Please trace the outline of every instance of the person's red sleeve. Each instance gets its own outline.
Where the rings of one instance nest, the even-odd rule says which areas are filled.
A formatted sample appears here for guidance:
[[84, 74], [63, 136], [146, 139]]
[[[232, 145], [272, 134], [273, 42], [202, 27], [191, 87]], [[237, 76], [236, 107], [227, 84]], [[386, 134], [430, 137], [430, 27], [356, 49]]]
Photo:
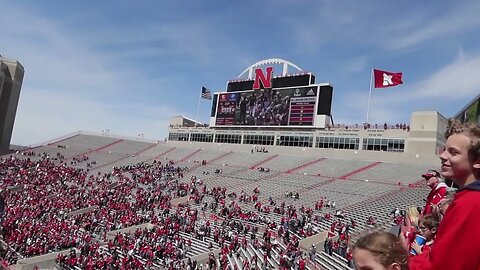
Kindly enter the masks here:
[[431, 246], [429, 245], [423, 245], [421, 251], [422, 249], [422, 254], [423, 254], [428, 257], [428, 253], [429, 254], [431, 250]]
[[441, 189], [440, 187], [435, 195], [436, 196], [433, 196], [430, 207], [434, 205], [438, 205], [441, 200], [445, 198], [447, 189], [446, 187], [442, 187]]
[[468, 196], [455, 201], [449, 208], [444, 218], [441, 223], [431, 251], [429, 254], [429, 260], [417, 260], [412, 259], [410, 262], [411, 269], [427, 269], [431, 270], [444, 269], [458, 270], [467, 269], [480, 269], [480, 249], [477, 247], [480, 242], [480, 233], [478, 233], [478, 227], [480, 223], [480, 215], [478, 215], [478, 209], [480, 206], [480, 197], [475, 195], [480, 194], [474, 191], [477, 194], [461, 194], [461, 196]]

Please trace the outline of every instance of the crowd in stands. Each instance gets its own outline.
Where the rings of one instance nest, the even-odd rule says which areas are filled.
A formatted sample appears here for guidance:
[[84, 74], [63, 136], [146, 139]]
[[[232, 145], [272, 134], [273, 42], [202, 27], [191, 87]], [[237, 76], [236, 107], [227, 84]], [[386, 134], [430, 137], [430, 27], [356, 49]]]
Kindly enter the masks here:
[[[157, 207], [169, 207], [170, 197], [162, 194], [163, 187], [156, 186], [149, 192], [142, 190], [133, 191], [135, 184], [121, 173], [125, 171], [120, 169], [114, 170], [112, 174], [87, 175], [85, 171], [66, 166], [62, 156], [57, 156], [55, 160], [60, 160], [62, 164], [56, 164], [46, 158], [35, 162], [29, 159], [19, 159], [12, 156], [1, 159], [0, 166], [2, 173], [2, 186], [17, 187], [10, 190], [6, 190], [3, 195], [6, 202], [6, 210], [2, 225], [2, 235], [4, 240], [17, 252], [23, 257], [29, 257], [78, 246], [80, 242], [91, 234], [105, 237], [106, 232], [146, 222], [152, 218], [147, 213]], [[160, 165], [160, 174], [181, 170], [170, 165], [165, 166]], [[89, 207], [94, 208], [90, 211], [71, 216], [67, 213]], [[131, 173], [135, 173], [142, 168], [129, 167]], [[115, 188], [108, 189], [113, 183], [114, 178], [117, 184]], [[10, 255], [10, 262], [14, 262], [17, 258]], [[146, 178], [138, 179], [144, 183], [150, 179]], [[159, 175], [154, 173], [149, 177]]]
[[[177, 167], [171, 161], [164, 165], [160, 163], [142, 163], [115, 168], [108, 174], [88, 175], [84, 170], [66, 167], [63, 156], [56, 156], [62, 165], [56, 165], [46, 157], [36, 162], [27, 159], [23, 160], [12, 157], [2, 160], [2, 167], [7, 174], [3, 181], [10, 186], [24, 185], [20, 191], [6, 193], [6, 199], [9, 203], [2, 234], [7, 243], [24, 258], [75, 247], [80, 253], [71, 252], [69, 256], [60, 255], [57, 262], [61, 265], [86, 269], [104, 268], [110, 266], [126, 269], [138, 269], [158, 265], [174, 269], [187, 266], [184, 260], [191, 249], [191, 241], [179, 236], [180, 232], [191, 235], [197, 241], [213, 240], [208, 248], [220, 247], [221, 251], [218, 259], [222, 270], [228, 266], [227, 254], [239, 254], [239, 247], [246, 248], [248, 242], [253, 248], [262, 250], [265, 257], [260, 264], [265, 264], [272, 256], [272, 249], [280, 247], [277, 239], [283, 242], [283, 248], [277, 254], [280, 266], [287, 270], [293, 267], [301, 269], [305, 267], [305, 256], [298, 247], [299, 239], [310, 236], [318, 232], [313, 223], [323, 220], [331, 223], [330, 236], [325, 240], [324, 249], [330, 255], [334, 252], [346, 258], [351, 267], [352, 255], [349, 232], [357, 223], [352, 219], [347, 223], [343, 214], [326, 212], [324, 216], [315, 215], [314, 211], [321, 211], [323, 207], [335, 210], [336, 202], [322, 198], [315, 204], [315, 209], [304, 207], [297, 208], [283, 201], [279, 203], [270, 196], [266, 202], [259, 201], [260, 190], [257, 186], [250, 195], [243, 190], [239, 196], [233, 192], [227, 194], [227, 187], [207, 188], [201, 179], [192, 176], [190, 183], [180, 183], [185, 168]], [[131, 234], [119, 233], [103, 248], [94, 239], [106, 241], [108, 232], [147, 222], [153, 224], [155, 228], [138, 230]], [[171, 211], [170, 200], [175, 197], [189, 196], [193, 208], [187, 204]], [[244, 267], [254, 269], [259, 263], [240, 258]], [[283, 216], [278, 224], [265, 214], [272, 212]], [[67, 217], [70, 212], [94, 206], [92, 210]], [[286, 199], [299, 199], [299, 193], [285, 193]], [[265, 228], [262, 237], [258, 237], [260, 227]], [[239, 203], [253, 205], [252, 211]], [[11, 263], [16, 259], [10, 255]]]
[[[59, 154], [51, 160], [48, 155], [41, 155], [38, 161], [31, 160], [28, 152], [23, 159], [12, 156], [0, 159], [0, 171], [3, 187], [8, 187], [2, 194], [6, 204], [1, 230], [2, 237], [9, 247], [0, 250], [5, 262], [12, 264], [19, 259], [62, 250], [71, 250], [70, 254], [57, 256], [57, 263], [66, 269], [146, 269], [162, 267], [166, 269], [229, 269], [232, 259], [240, 262], [244, 269], [266, 269], [270, 261], [276, 261], [281, 269], [305, 269], [306, 264], [315, 262], [317, 252], [315, 244], [306, 252], [300, 248], [299, 241], [322, 231], [317, 225], [322, 222], [329, 224], [330, 230], [324, 244], [325, 254], [343, 256], [350, 267], [362, 267], [376, 247], [390, 247], [380, 262], [386, 266], [395, 265], [403, 269], [439, 269], [440, 263], [448, 264], [449, 269], [478, 269], [477, 259], [477, 234], [461, 235], [454, 225], [461, 221], [472, 233], [478, 226], [476, 212], [480, 163], [480, 131], [476, 130], [474, 144], [447, 139], [447, 153], [442, 153], [442, 175], [433, 169], [422, 175], [431, 191], [427, 198], [425, 207], [404, 209], [395, 208], [390, 213], [392, 225], [402, 227], [398, 236], [378, 232], [361, 237], [356, 243], [351, 243], [351, 232], [357, 225], [357, 221], [341, 210], [337, 210], [335, 201], [320, 197], [313, 207], [295, 205], [291, 202], [301, 196], [292, 192], [276, 198], [263, 196], [259, 186], [249, 192], [244, 190], [238, 195], [225, 187], [207, 186], [199, 174], [183, 180], [187, 168], [178, 166], [172, 161], [164, 163], [154, 161], [113, 168], [110, 173], [89, 174], [87, 170], [68, 166], [66, 158]], [[211, 254], [206, 262], [198, 263], [190, 259], [195, 243], [204, 243], [202, 252]], [[441, 181], [442, 176], [451, 177], [462, 188], [455, 195]], [[137, 229], [130, 233], [116, 231], [140, 224], [151, 224], [145, 228]], [[247, 249], [253, 249], [257, 254], [252, 261], [241, 255]], [[178, 197], [188, 198], [188, 202], [172, 207], [171, 200]], [[372, 215], [362, 222], [375, 227], [377, 218]], [[448, 251], [458, 255], [452, 263], [443, 258]], [[455, 160], [452, 148], [463, 156], [463, 160]], [[466, 253], [468, 259], [460, 259], [460, 251]], [[468, 166], [459, 167], [457, 162], [468, 162]], [[450, 250], [453, 244], [459, 245], [458, 250]], [[457, 236], [465, 242], [453, 241]], [[452, 137], [461, 136], [453, 131]], [[470, 147], [476, 147], [471, 155]]]
[[[225, 256], [231, 252], [238, 252], [239, 247], [246, 248], [247, 242], [253, 247], [263, 250], [266, 257], [257, 264], [265, 263], [273, 256], [271, 250], [278, 247], [277, 239], [283, 239], [284, 248], [277, 253], [279, 263], [287, 269], [292, 265], [304, 267], [305, 258], [298, 246], [299, 237], [310, 236], [317, 232], [312, 224], [313, 210], [305, 207], [297, 208], [284, 202], [278, 203], [270, 197], [264, 204], [258, 200], [260, 192], [258, 187], [249, 194], [243, 191], [238, 197], [233, 193], [228, 194], [225, 187], [206, 188], [203, 181], [194, 176], [189, 183], [180, 182], [185, 168], [177, 167], [171, 161], [164, 165], [160, 162], [144, 163], [114, 168], [111, 173], [100, 173], [91, 176], [84, 169], [69, 167], [63, 156], [58, 155], [51, 160], [49, 155], [42, 155], [38, 161], [13, 157], [2, 158], [0, 168], [4, 176], [2, 185], [19, 188], [14, 191], [6, 191], [4, 195], [7, 203], [7, 209], [2, 228], [2, 237], [18, 256], [6, 255], [11, 264], [18, 259], [73, 248], [80, 250], [79, 255], [73, 251], [68, 255], [59, 255], [58, 260], [60, 265], [90, 269], [112, 266], [128, 269], [138, 269], [140, 265], [146, 268], [156, 263], [176, 270], [186, 257], [192, 240], [186, 241], [178, 236], [177, 231], [188, 234], [200, 241], [211, 238], [216, 246], [222, 249], [219, 259], [222, 267], [226, 264]], [[106, 249], [98, 245], [98, 241], [107, 241], [107, 232], [113, 231], [148, 222], [154, 225], [154, 229], [139, 230], [132, 234], [119, 234], [109, 241]], [[194, 209], [187, 205], [171, 212], [171, 198], [189, 196]], [[272, 210], [283, 217], [278, 224], [267, 216], [259, 215], [255, 208], [267, 214]], [[267, 229], [261, 237], [257, 237], [260, 227]], [[242, 259], [243, 265], [248, 266], [252, 262]], [[87, 158], [81, 158], [75, 162], [87, 161]], [[250, 204], [252, 208], [240, 204]]]

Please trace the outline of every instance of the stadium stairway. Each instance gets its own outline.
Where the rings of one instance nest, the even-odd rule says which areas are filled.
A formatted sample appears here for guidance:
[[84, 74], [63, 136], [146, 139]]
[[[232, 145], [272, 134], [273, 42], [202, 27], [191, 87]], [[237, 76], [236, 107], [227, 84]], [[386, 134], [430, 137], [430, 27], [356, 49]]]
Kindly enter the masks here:
[[271, 156], [266, 159], [265, 159], [250, 167], [250, 169], [255, 169], [261, 165], [271, 160], [272, 160], [278, 156], [277, 154], [272, 156]]
[[364, 167], [363, 167], [351, 172], [339, 177], [339, 179], [344, 180], [345, 180], [358, 173], [365, 171], [382, 163], [383, 162], [375, 162], [373, 163], [368, 165]]
[[344, 267], [346, 268], [344, 269], [354, 269], [348, 266], [348, 262], [347, 259], [346, 259], [342, 257], [336, 253], [335, 252], [331, 254], [333, 255], [332, 257]]
[[78, 136], [81, 134], [78, 132], [74, 132], [76, 133], [69, 134], [59, 138], [55, 139], [51, 141], [46, 144], [48, 146], [52, 146], [53, 144], [57, 144], [73, 138]]
[[325, 158], [319, 158], [321, 159], [317, 159], [307, 163], [301, 165], [294, 168], [290, 169], [284, 172], [287, 173], [293, 173], [299, 170], [300, 169], [305, 168], [312, 165], [322, 161], [323, 160], [327, 159]]
[[[243, 269], [243, 261], [248, 260], [253, 263], [253, 257], [257, 257], [258, 261], [257, 262], [259, 268], [262, 269], [263, 264], [265, 263], [263, 258], [265, 253], [263, 250], [254, 248], [249, 241], [247, 249], [240, 248], [238, 252], [240, 257], [237, 257], [237, 254], [232, 254], [228, 257], [230, 269]], [[279, 262], [280, 254], [286, 249], [281, 243], [277, 241], [278, 246], [272, 249], [272, 253], [270, 258], [267, 258], [266, 265], [272, 269], [279, 269]], [[261, 227], [264, 225], [249, 222], [244, 220], [234, 219], [242, 223]], [[262, 244], [262, 229], [257, 234], [257, 238]], [[217, 244], [209, 237], [205, 237], [204, 240], [206, 242], [212, 242], [216, 246]], [[215, 222], [211, 224], [211, 226], [220, 228], [220, 225]], [[208, 210], [204, 212], [209, 215], [217, 214]], [[200, 205], [192, 205], [194, 209], [199, 210]], [[222, 217], [218, 217], [219, 221], [225, 219]], [[192, 240], [192, 251], [193, 249], [193, 242]], [[226, 241], [227, 245], [230, 242]], [[187, 254], [189, 256], [191, 255]]]
[[198, 149], [196, 150], [183, 158], [180, 160], [178, 161], [183, 162], [185, 162], [186, 161], [193, 156], [202, 150], [203, 149]]
[[156, 160], [161, 157], [167, 154], [176, 149], [176, 147], [173, 147], [159, 154], [158, 155], [151, 158], [147, 160], [147, 162], [150, 161]]
[[[210, 241], [209, 239], [205, 237], [205, 240], [201, 240], [196, 238], [192, 235], [184, 232], [179, 232], [179, 234], [182, 238], [186, 240], [190, 239], [192, 243], [191, 250], [186, 255], [187, 257], [191, 257], [206, 253], [210, 251], [208, 247]], [[212, 240], [213, 245], [214, 243], [214, 248], [218, 248], [218, 245]]]
[[86, 155], [103, 150], [107, 149], [107, 148], [119, 143], [123, 141], [124, 140], [120, 139], [106, 145], [101, 146], [97, 148], [93, 149], [90, 150], [76, 155], [74, 156], [68, 157], [67, 156], [65, 160], [69, 160], [74, 158]]
[[[258, 269], [262, 269], [264, 261], [263, 258], [264, 252], [260, 249], [255, 249], [249, 241], [246, 250], [240, 247], [238, 251], [238, 258], [236, 253], [232, 253], [227, 255], [229, 269], [243, 269], [243, 261], [247, 260], [252, 263], [257, 256], [257, 265]], [[192, 252], [187, 253], [187, 257], [191, 257], [210, 252], [208, 249], [208, 243], [212, 243], [215, 249], [219, 248], [218, 244], [210, 237], [205, 236], [203, 241], [193, 237], [191, 234], [180, 232], [180, 234], [183, 238], [192, 240]], [[270, 269], [279, 269], [279, 262], [278, 257], [281, 252], [281, 247], [276, 249], [272, 250], [272, 258], [267, 258], [267, 264]], [[214, 222], [210, 225], [221, 229], [220, 223]], [[220, 256], [217, 256], [217, 267], [220, 267]], [[261, 239], [262, 234], [259, 230], [257, 234], [257, 239]], [[199, 210], [200, 205], [193, 205], [193, 209]], [[206, 210], [205, 213], [210, 215], [215, 213]], [[225, 241], [225, 244], [229, 245], [230, 241]], [[246, 221], [236, 220], [245, 223], [250, 223]], [[252, 225], [262, 227], [258, 224], [250, 224]], [[223, 220], [221, 216], [218, 221]]]
[[318, 188], [329, 184], [332, 183], [338, 179], [333, 177], [331, 179], [326, 181], [320, 182], [311, 186], [310, 186], [303, 188], [300, 189], [295, 192], [297, 192], [301, 195], [304, 192], [316, 189]]
[[119, 162], [128, 158], [132, 156], [137, 156], [143, 153], [156, 146], [157, 146], [157, 144], [153, 144], [131, 155], [126, 155], [120, 158], [98, 166], [96, 167], [94, 167], [90, 170], [94, 171], [98, 169], [103, 168], [108, 166]]
[[231, 150], [230, 152], [228, 152], [222, 155], [208, 161], [207, 160], [207, 164], [210, 163], [214, 162], [223, 158], [233, 153]]

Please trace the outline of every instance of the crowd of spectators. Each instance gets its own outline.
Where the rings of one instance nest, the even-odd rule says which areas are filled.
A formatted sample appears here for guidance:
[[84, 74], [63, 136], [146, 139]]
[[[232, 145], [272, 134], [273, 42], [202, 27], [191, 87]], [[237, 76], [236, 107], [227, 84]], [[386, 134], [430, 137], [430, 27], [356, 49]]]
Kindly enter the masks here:
[[[298, 248], [298, 239], [312, 235], [319, 229], [312, 225], [313, 219], [318, 220], [310, 208], [287, 205], [284, 201], [278, 204], [271, 196], [266, 202], [259, 201], [260, 190], [256, 187], [250, 195], [243, 191], [238, 198], [235, 193], [228, 194], [225, 187], [207, 188], [203, 181], [194, 176], [189, 183], [182, 180], [185, 168], [177, 167], [171, 160], [164, 165], [160, 162], [142, 163], [115, 168], [109, 173], [89, 174], [87, 170], [70, 166], [64, 156], [59, 154], [53, 158], [44, 152], [37, 161], [27, 158], [35, 155], [28, 153], [25, 158], [9, 157], [1, 159], [0, 170], [3, 176], [2, 185], [17, 188], [5, 191], [6, 211], [2, 226], [2, 237], [13, 250], [4, 256], [13, 264], [17, 259], [73, 248], [81, 251], [78, 255], [73, 249], [70, 255], [57, 257], [59, 264], [69, 267], [78, 267], [86, 269], [120, 267], [127, 269], [138, 269], [140, 264], [146, 268], [154, 264], [175, 268], [183, 263], [191, 247], [191, 241], [179, 237], [177, 232], [187, 233], [196, 241], [212, 240], [210, 248], [218, 247], [222, 249], [219, 260], [221, 266], [226, 266], [225, 256], [231, 252], [239, 253], [238, 247], [246, 248], [247, 243], [253, 247], [262, 250], [266, 257], [256, 265], [266, 264], [272, 256], [272, 248], [278, 248], [276, 258], [283, 267], [305, 265], [305, 258]], [[98, 241], [108, 241], [106, 233], [148, 222], [154, 225], [154, 229], [137, 231], [133, 234], [118, 234], [105, 248], [98, 245]], [[187, 204], [172, 211], [170, 203], [171, 198], [189, 196], [193, 209]], [[259, 215], [255, 208], [266, 214], [272, 212], [283, 216], [279, 223], [266, 215]], [[74, 159], [74, 163], [89, 162], [89, 157], [81, 156]], [[267, 229], [262, 238], [258, 236], [260, 227]], [[285, 247], [280, 249], [276, 237], [283, 240]], [[252, 262], [240, 258], [244, 265], [249, 266]], [[292, 198], [299, 195], [293, 193]]]
[[[74, 248], [69, 255], [59, 255], [57, 262], [67, 268], [78, 267], [82, 269], [140, 269], [160, 266], [170, 269], [213, 269], [212, 263], [198, 264], [188, 259], [192, 249], [192, 242], [205, 242], [208, 247], [204, 252], [219, 248], [220, 253], [214, 261], [223, 269], [228, 267], [230, 255], [235, 254], [245, 269], [256, 269], [268, 264], [268, 260], [276, 260], [282, 269], [304, 269], [308, 259], [299, 246], [299, 240], [313, 235], [321, 231], [319, 223], [327, 223], [330, 227], [330, 233], [323, 246], [327, 254], [336, 253], [345, 258], [351, 267], [352, 256], [350, 232], [357, 225], [355, 220], [336, 208], [336, 202], [322, 197], [313, 208], [294, 205], [290, 199], [296, 201], [301, 196], [296, 192], [286, 193], [284, 199], [268, 197], [264, 202], [261, 198], [258, 186], [251, 193], [243, 191], [238, 195], [224, 187], [208, 187], [201, 178], [207, 174], [192, 176], [189, 180], [183, 179], [186, 167], [176, 166], [173, 161], [159, 162], [146, 162], [113, 168], [111, 172], [91, 174], [86, 169], [71, 167], [63, 155], [58, 155], [51, 159], [49, 155], [41, 154], [40, 160], [34, 161], [28, 158], [21, 159], [13, 156], [0, 160], [0, 172], [4, 176], [2, 185], [19, 188], [5, 191], [6, 211], [2, 226], [2, 237], [12, 249], [6, 257], [12, 263], [21, 258]], [[108, 239], [108, 232], [150, 222], [154, 228], [136, 230], [133, 234], [117, 233], [113, 239]], [[242, 249], [252, 248], [257, 250], [265, 257], [257, 261], [250, 261], [239, 255]], [[189, 201], [172, 208], [170, 202], [174, 198], [187, 196]], [[406, 221], [395, 211], [395, 222], [399, 224]], [[89, 157], [81, 156], [76, 159], [75, 163], [88, 162]], [[311, 261], [316, 262], [312, 251], [317, 247], [312, 247], [309, 256]], [[372, 216], [366, 222], [371, 223], [376, 219]], [[102, 247], [99, 241], [108, 243]]]
[[[2, 237], [10, 247], [23, 257], [29, 257], [78, 246], [80, 242], [91, 235], [105, 238], [106, 232], [146, 222], [152, 220], [152, 213], [154, 208], [169, 208], [170, 197], [162, 193], [162, 187], [156, 186], [151, 190], [138, 189], [130, 177], [123, 176], [127, 171], [134, 175], [149, 166], [134, 166], [114, 169], [112, 173], [107, 174], [89, 175], [84, 170], [67, 166], [60, 154], [54, 159], [57, 163], [50, 160], [48, 155], [41, 154], [38, 161], [17, 158], [13, 156], [1, 159], [0, 168], [2, 175], [2, 186], [10, 187], [3, 194], [6, 209], [2, 224]], [[139, 179], [144, 183], [152, 181], [151, 177], [182, 171], [170, 164], [164, 166], [159, 163], [154, 173]], [[72, 211], [89, 208], [93, 208], [87, 211], [73, 215], [69, 215]], [[9, 262], [14, 263], [18, 256], [9, 256]], [[29, 152], [24, 156], [33, 157]], [[84, 157], [80, 160], [89, 160]]]

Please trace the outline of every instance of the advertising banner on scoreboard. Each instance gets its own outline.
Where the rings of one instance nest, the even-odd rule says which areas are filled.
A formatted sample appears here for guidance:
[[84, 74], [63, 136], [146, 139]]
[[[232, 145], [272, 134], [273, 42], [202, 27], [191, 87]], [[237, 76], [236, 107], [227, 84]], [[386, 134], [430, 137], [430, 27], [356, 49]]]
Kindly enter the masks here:
[[313, 126], [315, 117], [318, 98], [318, 86], [313, 86], [262, 90], [222, 93], [218, 93], [217, 111], [215, 123], [216, 126], [239, 126], [237, 125], [249, 126]]

